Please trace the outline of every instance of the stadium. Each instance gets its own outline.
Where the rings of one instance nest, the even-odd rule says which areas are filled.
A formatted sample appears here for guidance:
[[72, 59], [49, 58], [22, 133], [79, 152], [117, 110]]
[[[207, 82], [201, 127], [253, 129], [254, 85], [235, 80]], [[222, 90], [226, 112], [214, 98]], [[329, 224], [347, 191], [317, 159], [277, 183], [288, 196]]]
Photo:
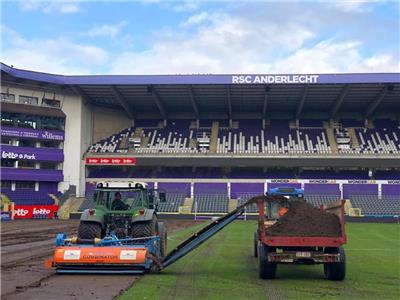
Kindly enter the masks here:
[[[340, 284], [323, 280], [323, 273], [316, 267], [278, 267], [278, 280], [264, 282], [256, 278], [257, 264], [251, 257], [252, 240], [260, 207], [255, 204], [247, 205], [237, 221], [175, 265], [159, 274], [133, 278], [120, 275], [108, 275], [100, 278], [79, 296], [107, 299], [119, 296], [124, 300], [136, 294], [144, 298], [194, 298], [221, 299], [228, 295], [234, 298], [281, 299], [336, 298], [396, 299], [399, 294], [398, 227], [400, 208], [400, 73], [388, 73], [252, 75], [247, 74], [205, 75], [101, 75], [76, 76], [53, 74], [15, 68], [1, 63], [1, 174], [2, 220], [8, 220], [2, 231], [3, 261], [2, 295], [9, 299], [43, 299], [44, 295], [56, 298], [55, 289], [60, 290], [61, 296], [73, 299], [91, 279], [71, 276], [64, 278], [42, 268], [43, 260], [50, 255], [53, 244], [48, 241], [59, 232], [75, 233], [83, 212], [95, 209], [98, 184], [105, 182], [143, 182], [150, 188], [164, 191], [167, 199], [157, 206], [157, 218], [164, 220], [170, 235], [168, 249], [214, 219], [236, 211], [250, 199], [275, 188], [304, 189], [304, 199], [315, 207], [325, 206], [332, 201], [344, 199], [347, 225], [347, 280]], [[391, 266], [386, 257], [398, 255]], [[321, 284], [313, 286], [316, 280]]]

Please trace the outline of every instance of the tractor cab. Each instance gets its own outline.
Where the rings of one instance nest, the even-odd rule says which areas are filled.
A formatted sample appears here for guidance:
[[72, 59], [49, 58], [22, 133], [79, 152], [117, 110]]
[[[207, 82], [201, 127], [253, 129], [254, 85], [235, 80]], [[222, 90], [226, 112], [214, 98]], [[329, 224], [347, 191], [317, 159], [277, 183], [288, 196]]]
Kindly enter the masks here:
[[158, 204], [166, 201], [165, 193], [158, 190], [147, 188], [147, 183], [136, 183], [132, 186], [126, 186], [125, 184], [116, 186], [109, 183], [104, 184], [100, 183], [97, 186], [94, 196], [94, 200], [98, 209], [105, 209], [109, 211], [129, 211], [142, 208], [145, 208], [157, 210]]
[[155, 189], [150, 189], [146, 183], [142, 182], [130, 182], [104, 181], [97, 183], [94, 195], [95, 208], [87, 209], [82, 212], [78, 233], [78, 237], [86, 239], [89, 238], [100, 238], [114, 234], [120, 237], [130, 236], [136, 238], [153, 235], [157, 233], [157, 211], [159, 203], [167, 201], [165, 193]]

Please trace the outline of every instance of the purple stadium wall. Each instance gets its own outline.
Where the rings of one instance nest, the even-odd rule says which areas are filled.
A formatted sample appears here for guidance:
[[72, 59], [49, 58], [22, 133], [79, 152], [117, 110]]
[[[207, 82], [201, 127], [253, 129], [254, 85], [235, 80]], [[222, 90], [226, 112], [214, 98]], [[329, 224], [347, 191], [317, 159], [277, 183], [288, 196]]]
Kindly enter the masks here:
[[378, 195], [378, 185], [376, 184], [343, 184], [343, 197], [346, 198], [353, 195]]
[[339, 184], [319, 184], [305, 183], [304, 185], [304, 189], [306, 194], [322, 194], [335, 195], [340, 196]]
[[385, 196], [395, 196], [400, 197], [400, 184], [389, 184], [385, 185], [386, 184], [382, 185], [382, 195]]
[[3, 167], [1, 169], [2, 175], [2, 179], [5, 180], [28, 181], [49, 181], [58, 182], [63, 180], [63, 170], [39, 169], [33, 169], [11, 168]]
[[195, 183], [194, 186], [194, 193], [196, 194], [215, 193], [227, 193], [227, 184], [225, 183]]
[[190, 183], [177, 183], [173, 182], [175, 183], [158, 183], [158, 187], [159, 189], [163, 189], [167, 192], [172, 193], [184, 193], [187, 195], [185, 196], [190, 196]]
[[238, 194], [251, 193], [263, 195], [265, 193], [264, 188], [264, 184], [262, 183], [231, 183], [231, 198], [235, 199], [236, 198], [238, 197]]

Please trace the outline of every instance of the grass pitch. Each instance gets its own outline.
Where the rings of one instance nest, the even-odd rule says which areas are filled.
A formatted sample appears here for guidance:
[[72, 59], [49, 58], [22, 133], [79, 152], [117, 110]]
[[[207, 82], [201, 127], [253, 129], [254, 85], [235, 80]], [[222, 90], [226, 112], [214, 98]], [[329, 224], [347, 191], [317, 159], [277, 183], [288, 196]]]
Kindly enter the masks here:
[[[277, 280], [262, 280], [258, 278], [257, 267], [257, 259], [252, 256], [253, 233], [257, 224], [253, 221], [235, 221], [198, 248], [159, 274], [152, 274], [144, 276], [119, 298], [120, 300], [139, 299], [276, 299], [400, 299], [400, 225], [394, 224], [348, 223], [347, 228], [348, 243], [345, 247], [347, 258], [347, 272], [346, 279], [342, 282], [329, 281], [324, 278], [322, 265], [307, 266], [295, 265], [278, 265]], [[200, 229], [204, 224], [183, 230], [169, 237], [169, 250], [196, 230]]]

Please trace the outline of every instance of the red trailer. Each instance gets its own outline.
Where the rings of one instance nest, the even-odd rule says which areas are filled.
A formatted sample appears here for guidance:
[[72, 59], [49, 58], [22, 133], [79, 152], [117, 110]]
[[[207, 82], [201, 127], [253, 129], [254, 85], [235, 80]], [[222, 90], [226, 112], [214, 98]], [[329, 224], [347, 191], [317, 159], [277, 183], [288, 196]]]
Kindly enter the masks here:
[[258, 204], [259, 211], [258, 222], [258, 228], [254, 238], [254, 256], [258, 257], [259, 267], [259, 277], [265, 279], [272, 279], [276, 277], [277, 264], [323, 264], [324, 268], [325, 278], [332, 280], [343, 280], [345, 276], [346, 263], [345, 252], [342, 245], [346, 243], [344, 209], [344, 200], [335, 201], [319, 209], [336, 214], [340, 218], [341, 228], [341, 236], [335, 237], [313, 236], [271, 236], [266, 233], [266, 228], [273, 225], [276, 221], [268, 217], [268, 206], [265, 201], [259, 199]]

